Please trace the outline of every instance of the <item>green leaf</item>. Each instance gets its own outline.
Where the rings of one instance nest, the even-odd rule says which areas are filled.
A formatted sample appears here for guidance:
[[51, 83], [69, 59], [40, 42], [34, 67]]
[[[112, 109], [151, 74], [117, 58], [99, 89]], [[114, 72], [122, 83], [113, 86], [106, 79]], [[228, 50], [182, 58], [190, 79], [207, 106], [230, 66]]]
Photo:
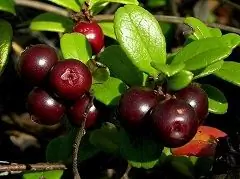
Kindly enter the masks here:
[[215, 72], [220, 69], [221, 69], [222, 66], [224, 62], [222, 59], [221, 61], [219, 61], [209, 65], [210, 66], [205, 67], [205, 68], [194, 71], [193, 70], [194, 75], [194, 79], [196, 79], [204, 77], [209, 75]]
[[2, 74], [4, 70], [7, 63], [8, 55], [10, 51], [11, 47], [11, 42], [13, 34], [12, 28], [10, 24], [6, 21], [4, 20], [0, 20], [0, 35], [1, 33], [0, 42], [0, 75]]
[[127, 160], [130, 165], [136, 168], [141, 168], [148, 169], [152, 168], [159, 162], [161, 154], [162, 154], [163, 147], [164, 146], [159, 143], [155, 141], [150, 138], [144, 137], [140, 135], [141, 136], [134, 136], [136, 137], [129, 136], [125, 131], [122, 136], [122, 143], [120, 147], [120, 151], [123, 158]]
[[185, 65], [184, 63], [176, 64], [169, 65], [167, 64], [159, 64], [155, 62], [151, 62], [151, 64], [154, 68], [163, 73], [169, 77], [174, 75], [179, 72], [183, 69], [184, 69]]
[[53, 170], [51, 171], [46, 171], [38, 172], [24, 173], [22, 178], [25, 179], [42, 179], [40, 178], [49, 179], [61, 179], [61, 178], [63, 174], [63, 170]]
[[60, 32], [68, 32], [72, 31], [73, 23], [73, 21], [66, 17], [56, 14], [48, 12], [39, 15], [33, 19], [30, 25], [30, 29], [32, 30], [39, 31], [43, 31]]
[[191, 17], [187, 17], [186, 19], [185, 17], [184, 23], [189, 26], [193, 29], [193, 33], [189, 36], [190, 39], [197, 40], [207, 38], [212, 36], [208, 28], [203, 22], [196, 18]]
[[208, 28], [210, 32], [212, 37], [221, 37], [222, 35], [222, 33], [220, 29], [218, 28], [214, 28], [208, 27]]
[[106, 81], [110, 78], [110, 72], [108, 68], [100, 67], [93, 71], [92, 74], [94, 81], [93, 83], [102, 83]]
[[126, 5], [123, 7], [119, 8], [115, 14], [114, 23], [115, 34], [120, 45], [134, 65], [140, 69], [140, 70], [145, 72], [155, 77], [157, 76], [157, 71], [149, 64], [153, 61], [160, 63], [165, 64], [166, 60], [166, 47], [165, 38], [163, 34], [159, 24], [153, 15], [146, 10], [141, 7], [134, 5]]
[[14, 5], [15, 5], [13, 0], [1, 0], [0, 3], [0, 11], [3, 11], [11, 13], [15, 15], [16, 14]]
[[95, 98], [106, 105], [114, 105], [118, 104], [118, 102], [122, 93], [123, 93], [127, 90], [127, 86], [120, 80], [116, 78], [110, 77], [108, 80], [103, 83], [99, 84], [94, 84], [93, 83], [92, 88]]
[[121, 138], [120, 133], [116, 126], [114, 124], [107, 122], [105, 123], [104, 123], [100, 129], [97, 129], [92, 132], [89, 139], [90, 143], [96, 147], [97, 148], [105, 152], [110, 153], [119, 153], [119, 149], [121, 141]]
[[212, 38], [208, 38], [195, 41], [192, 42], [179, 51], [174, 58], [172, 63], [179, 63], [184, 62], [185, 64], [185, 69], [191, 71], [203, 68], [211, 64], [224, 59], [229, 56], [231, 52], [231, 48], [227, 47], [222, 41], [221, 38], [215, 37], [210, 37]]
[[200, 86], [205, 90], [205, 91], [208, 95], [209, 111], [209, 112], [217, 114], [223, 114], [227, 112], [228, 107], [228, 103], [224, 95], [220, 90], [213, 86], [206, 84]]
[[160, 7], [163, 6], [167, 4], [167, 0], [149, 0], [145, 2], [148, 4], [146, 5], [152, 8]]
[[72, 10], [76, 12], [80, 12], [81, 5], [83, 4], [84, 0], [47, 0], [50, 1], [58, 5]]
[[193, 78], [193, 73], [192, 73], [189, 71], [183, 70], [173, 76], [171, 76], [168, 80], [167, 84], [169, 89], [174, 90], [179, 90], [189, 85], [191, 82]]
[[63, 56], [65, 59], [69, 59], [71, 58], [79, 60], [84, 63], [85, 63], [91, 58], [92, 54], [91, 47], [88, 41], [84, 35], [79, 33], [66, 33], [61, 37], [60, 42], [61, 49]]
[[143, 81], [143, 73], [138, 70], [132, 63], [131, 61], [126, 55], [119, 45], [114, 45], [107, 47], [100, 55], [100, 62], [104, 64], [109, 68], [112, 75], [120, 79], [130, 86], [135, 85], [142, 85]]
[[220, 78], [224, 80], [234, 84], [238, 86], [240, 86], [240, 63], [235, 62], [231, 61], [228, 61], [224, 62], [224, 63], [222, 67], [219, 71], [218, 71], [213, 74]]
[[113, 22], [105, 22], [103, 21], [98, 23], [102, 29], [105, 36], [107, 36], [111, 38], [116, 39], [116, 38], [113, 26]]
[[240, 36], [236, 34], [232, 33], [228, 33], [228, 34], [222, 36], [221, 38], [224, 44], [225, 44], [230, 48], [232, 49], [235, 48], [235, 47], [240, 45]]

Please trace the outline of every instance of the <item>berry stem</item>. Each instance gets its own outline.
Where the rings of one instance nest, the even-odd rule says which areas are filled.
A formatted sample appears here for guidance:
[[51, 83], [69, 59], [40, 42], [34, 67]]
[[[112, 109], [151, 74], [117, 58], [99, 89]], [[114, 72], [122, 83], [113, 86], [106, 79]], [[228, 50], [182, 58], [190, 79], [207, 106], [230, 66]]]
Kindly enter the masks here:
[[129, 175], [128, 177], [130, 170], [131, 172], [132, 167], [129, 163], [125, 172], [121, 178], [122, 179], [129, 179]]
[[85, 125], [88, 114], [91, 107], [92, 106], [94, 97], [92, 96], [90, 96], [90, 100], [87, 106], [83, 115], [84, 119], [81, 125], [82, 126], [77, 129], [78, 131], [76, 135], [75, 140], [73, 146], [73, 163], [72, 163], [74, 179], [81, 179], [80, 175], [78, 171], [78, 154], [79, 148], [82, 138], [85, 134]]

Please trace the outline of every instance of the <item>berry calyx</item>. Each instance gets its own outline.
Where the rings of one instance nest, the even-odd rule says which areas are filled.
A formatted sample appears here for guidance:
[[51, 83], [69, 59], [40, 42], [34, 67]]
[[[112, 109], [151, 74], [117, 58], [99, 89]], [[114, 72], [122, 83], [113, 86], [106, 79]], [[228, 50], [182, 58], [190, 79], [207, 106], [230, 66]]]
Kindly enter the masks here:
[[77, 60], [73, 59], [68, 59], [64, 61], [59, 61], [53, 68], [50, 72], [49, 78], [49, 82], [51, 87], [56, 94], [61, 97], [68, 100], [74, 100], [80, 97], [85, 93], [89, 91], [92, 84], [92, 77], [91, 73], [88, 68], [85, 64]]
[[85, 35], [89, 42], [91, 46], [94, 53], [97, 54], [99, 53], [104, 46], [104, 36], [103, 32], [101, 28], [97, 23], [93, 21], [89, 22], [80, 21], [74, 26], [73, 31], [76, 32], [80, 33], [84, 35]]
[[119, 105], [119, 109], [118, 107], [120, 117], [123, 124], [125, 128], [129, 128], [131, 131], [140, 129], [141, 131], [141, 126], [142, 128], [146, 120], [144, 120], [147, 114], [158, 102], [157, 93], [156, 95], [155, 91], [149, 88], [145, 87], [131, 87], [123, 94], [120, 100]]
[[48, 73], [53, 66], [57, 63], [58, 59], [58, 57], [56, 51], [51, 47], [47, 45], [43, 44], [38, 44], [29, 47], [22, 53], [19, 59], [17, 68], [22, 78], [31, 83], [35, 85], [38, 85], [42, 83], [45, 79]]
[[199, 123], [202, 123], [205, 118], [206, 120], [206, 118], [208, 114], [208, 97], [205, 91], [196, 85], [193, 85], [193, 84], [177, 92], [175, 95], [177, 99], [181, 99], [183, 100], [187, 103], [191, 105], [194, 109], [195, 110], [199, 120]]
[[51, 95], [44, 90], [40, 88], [35, 88], [29, 93], [27, 101], [27, 107], [29, 112], [32, 116], [32, 119], [37, 123], [47, 125], [53, 125], [59, 123], [63, 115], [64, 115], [65, 109], [64, 105], [62, 104], [51, 96]]
[[[69, 120], [74, 124], [78, 126], [82, 126], [81, 125], [84, 119], [84, 113], [85, 113], [89, 103], [91, 103], [91, 100], [89, 96], [88, 95], [84, 95], [80, 98], [70, 107], [69, 112]], [[87, 129], [93, 126], [96, 122], [98, 115], [99, 112], [98, 111], [94, 104], [90, 104], [89, 113], [88, 111], [85, 124], [85, 128], [87, 128]]]
[[163, 143], [166, 147], [179, 147], [184, 145], [192, 139], [196, 133], [198, 128], [198, 120], [195, 112], [193, 108], [188, 104], [182, 100], [172, 99], [168, 100], [158, 104], [153, 110], [151, 116], [153, 126], [152, 126], [156, 135]]

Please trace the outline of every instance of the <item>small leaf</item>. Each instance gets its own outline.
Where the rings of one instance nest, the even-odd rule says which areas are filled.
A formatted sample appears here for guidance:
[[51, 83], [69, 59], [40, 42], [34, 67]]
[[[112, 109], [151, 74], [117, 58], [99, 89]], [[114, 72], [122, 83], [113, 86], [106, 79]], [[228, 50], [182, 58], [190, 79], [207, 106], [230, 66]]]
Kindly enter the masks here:
[[213, 86], [205, 84], [201, 86], [205, 91], [208, 95], [209, 108], [209, 112], [217, 114], [223, 114], [227, 112], [228, 107], [228, 103], [224, 95], [220, 90]]
[[94, 81], [93, 83], [95, 84], [96, 83], [102, 83], [108, 80], [110, 76], [110, 73], [108, 68], [100, 68], [102, 67], [98, 68], [92, 72], [92, 76]]
[[134, 66], [130, 60], [126, 55], [119, 45], [114, 45], [107, 47], [100, 55], [100, 62], [101, 62], [107, 66], [109, 68], [112, 75], [120, 79], [129, 85], [142, 85], [143, 81], [143, 74]]
[[39, 31], [43, 31], [60, 32], [68, 32], [72, 31], [73, 23], [73, 21], [66, 17], [52, 13], [48, 12], [39, 15], [33, 19], [30, 25], [30, 29], [32, 30]]
[[12, 0], [1, 0], [0, 3], [0, 11], [3, 11], [11, 13], [15, 15], [16, 14], [14, 5], [14, 1]]
[[173, 76], [171, 76], [168, 80], [167, 84], [169, 89], [174, 90], [179, 90], [189, 85], [191, 82], [193, 78], [193, 73], [192, 73], [189, 71], [183, 70]]
[[23, 179], [42, 179], [40, 178], [49, 179], [61, 179], [61, 178], [63, 174], [63, 170], [51, 170], [53, 171], [49, 171], [35, 172], [27, 173], [23, 174]]
[[140, 69], [140, 70], [145, 72], [155, 77], [157, 76], [157, 72], [150, 64], [150, 62], [155, 61], [159, 63], [165, 64], [166, 60], [166, 47], [165, 38], [163, 34], [159, 24], [153, 15], [146, 10], [141, 7], [134, 5], [126, 5], [123, 7], [119, 8], [115, 14], [114, 23], [115, 34], [120, 45], [134, 65]]
[[221, 39], [222, 38], [214, 37], [210, 37], [212, 38], [208, 38], [195, 41], [192, 42], [179, 51], [174, 58], [172, 63], [179, 63], [184, 62], [185, 64], [185, 69], [190, 71], [200, 69], [205, 67], [211, 64], [224, 59], [230, 55], [231, 51], [231, 49], [224, 44]]
[[48, 0], [58, 5], [72, 10], [76, 12], [80, 12], [81, 5], [83, 4], [84, 0]]
[[167, 4], [167, 0], [149, 0], [145, 2], [148, 4], [146, 5], [152, 8], [160, 7], [163, 6]]
[[189, 26], [193, 29], [193, 33], [189, 36], [190, 39], [197, 40], [206, 38], [211, 37], [211, 34], [208, 28], [203, 22], [196, 18], [191, 17], [187, 17], [184, 21], [185, 24]]
[[105, 36], [107, 36], [111, 38], [116, 39], [116, 38], [113, 26], [113, 22], [105, 22], [103, 21], [98, 23], [102, 29]]
[[194, 71], [193, 70], [194, 75], [194, 79], [196, 79], [204, 77], [209, 75], [215, 72], [220, 69], [221, 69], [222, 66], [224, 62], [222, 59], [221, 61], [219, 61], [209, 65], [210, 66], [205, 67], [205, 68]]
[[71, 58], [79, 60], [84, 63], [85, 63], [91, 58], [92, 54], [91, 47], [88, 41], [85, 36], [79, 33], [66, 33], [61, 37], [60, 42], [61, 49], [63, 56], [65, 59], [69, 59]]
[[10, 51], [11, 47], [11, 42], [13, 34], [12, 28], [10, 24], [6, 21], [4, 20], [0, 20], [0, 35], [1, 33], [0, 42], [0, 75], [2, 74], [4, 70], [7, 63], [8, 55]]
[[122, 93], [123, 93], [127, 90], [127, 86], [120, 80], [116, 78], [110, 77], [108, 80], [103, 83], [99, 84], [94, 84], [93, 83], [92, 88], [95, 98], [106, 105], [114, 105], [118, 104], [118, 102]]
[[213, 74], [220, 78], [224, 80], [234, 84], [238, 86], [240, 86], [240, 63], [235, 62], [231, 61], [228, 61], [224, 62], [224, 63], [222, 67], [219, 71], [218, 71]]
[[223, 42], [224, 43], [229, 47], [232, 49], [235, 48], [235, 47], [240, 45], [240, 36], [236, 34], [232, 33], [228, 33], [228, 34], [222, 36], [221, 38]]
[[183, 69], [184, 69], [185, 65], [184, 63], [176, 64], [169, 65], [167, 64], [159, 64], [155, 62], [151, 62], [151, 64], [154, 68], [163, 73], [169, 77], [174, 75], [179, 72]]
[[221, 37], [222, 35], [222, 33], [220, 29], [218, 28], [214, 28], [208, 27], [208, 28], [210, 32], [212, 37]]

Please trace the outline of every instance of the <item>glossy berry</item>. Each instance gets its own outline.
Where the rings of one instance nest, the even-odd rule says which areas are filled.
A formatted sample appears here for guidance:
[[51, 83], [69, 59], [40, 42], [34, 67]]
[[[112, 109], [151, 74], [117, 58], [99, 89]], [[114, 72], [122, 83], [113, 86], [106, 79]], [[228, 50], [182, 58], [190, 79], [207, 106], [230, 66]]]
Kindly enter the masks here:
[[43, 82], [51, 68], [57, 63], [58, 59], [58, 57], [54, 49], [54, 48], [51, 47], [47, 45], [41, 44], [37, 44], [39, 45], [34, 45], [27, 48], [21, 55], [18, 62], [18, 70], [23, 79], [33, 84], [39, 84]]
[[38, 88], [34, 88], [30, 93], [27, 100], [27, 105], [29, 112], [32, 116], [34, 121], [37, 123], [47, 125], [52, 125], [56, 124], [60, 122], [61, 118], [64, 114], [65, 110], [65, 107], [59, 102], [55, 99], [48, 93], [42, 89]]
[[200, 123], [207, 117], [208, 113], [208, 97], [205, 91], [203, 90], [199, 87], [195, 85], [191, 85], [177, 92], [175, 96], [176, 96], [177, 99], [181, 99], [183, 100], [192, 106], [196, 112], [197, 115]]
[[49, 79], [50, 85], [51, 86], [53, 91], [59, 96], [65, 99], [70, 100], [74, 100], [80, 97], [86, 92], [88, 92], [91, 86], [92, 82], [92, 77], [91, 73], [88, 68], [85, 64], [77, 60], [73, 59], [66, 59], [68, 60], [58, 62], [53, 68], [50, 73]]
[[76, 32], [80, 33], [84, 35], [85, 35], [89, 42], [91, 46], [94, 53], [97, 54], [99, 53], [104, 46], [104, 35], [102, 30], [100, 26], [95, 22], [79, 22], [74, 26], [73, 31]]
[[166, 147], [171, 147], [173, 148], [182, 146], [188, 142], [193, 138], [197, 131], [198, 127], [198, 120], [195, 112], [193, 108], [188, 104], [182, 100], [172, 99], [168, 100], [158, 104], [153, 110], [151, 115], [153, 124], [153, 127], [156, 134], [160, 139]]
[[[90, 97], [86, 95], [84, 95], [74, 103], [73, 106], [70, 107], [69, 112], [69, 120], [74, 124], [78, 126], [82, 126], [81, 125], [84, 119], [84, 113], [90, 101]], [[89, 111], [87, 115], [85, 126], [85, 128], [89, 128], [93, 126], [96, 122], [98, 115], [98, 111], [94, 105], [93, 103], [90, 107]]]
[[141, 129], [142, 125], [144, 125], [146, 116], [153, 107], [158, 103], [158, 99], [156, 94], [153, 90], [146, 87], [131, 87], [124, 93], [120, 100], [119, 105], [119, 114], [122, 122], [125, 127], [132, 131], [136, 129], [136, 130]]

